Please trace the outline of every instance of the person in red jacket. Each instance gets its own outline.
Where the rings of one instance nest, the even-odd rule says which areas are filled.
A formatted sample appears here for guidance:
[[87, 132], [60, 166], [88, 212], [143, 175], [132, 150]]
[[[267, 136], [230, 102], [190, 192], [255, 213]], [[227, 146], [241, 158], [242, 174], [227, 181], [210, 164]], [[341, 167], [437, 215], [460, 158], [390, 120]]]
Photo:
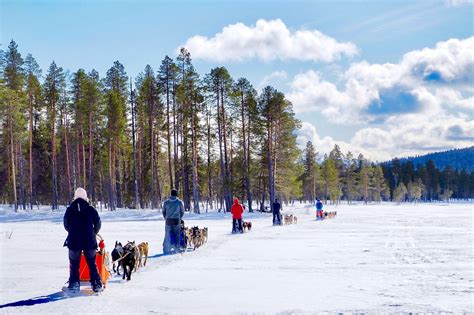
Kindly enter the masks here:
[[232, 234], [238, 233], [243, 233], [242, 216], [244, 209], [237, 198], [234, 198], [234, 203], [231, 208], [232, 218], [233, 223], [232, 228]]

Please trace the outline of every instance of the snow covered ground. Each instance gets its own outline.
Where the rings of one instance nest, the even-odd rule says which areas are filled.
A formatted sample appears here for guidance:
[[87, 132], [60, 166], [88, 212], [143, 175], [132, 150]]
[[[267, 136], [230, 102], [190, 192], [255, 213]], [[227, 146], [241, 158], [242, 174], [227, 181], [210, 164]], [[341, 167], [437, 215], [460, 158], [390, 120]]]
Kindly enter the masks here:
[[[269, 313], [362, 312], [366, 313], [395, 312], [474, 312], [473, 204], [430, 204], [408, 205], [383, 204], [326, 207], [327, 211], [338, 210], [338, 218], [315, 222], [313, 210], [308, 212], [306, 205], [298, 205], [286, 210], [297, 215], [299, 220], [297, 225], [272, 227], [270, 214], [245, 214], [245, 219], [253, 222], [253, 231], [240, 235], [230, 235], [230, 217], [221, 213], [186, 215], [187, 226], [209, 227], [209, 242], [194, 252], [171, 256], [161, 256], [164, 224], [158, 211], [123, 210], [114, 212], [102, 212], [103, 227], [101, 233], [106, 241], [107, 250], [111, 251], [115, 240], [149, 241], [150, 257], [147, 265], [134, 274], [129, 283], [116, 276], [109, 280], [107, 288], [100, 296], [80, 295], [68, 298], [60, 290], [68, 276], [67, 250], [62, 247], [66, 234], [62, 226], [62, 212], [41, 211], [13, 213], [7, 206], [0, 207], [0, 314], [134, 313]], [[31, 306], [5, 307], [14, 302]]]

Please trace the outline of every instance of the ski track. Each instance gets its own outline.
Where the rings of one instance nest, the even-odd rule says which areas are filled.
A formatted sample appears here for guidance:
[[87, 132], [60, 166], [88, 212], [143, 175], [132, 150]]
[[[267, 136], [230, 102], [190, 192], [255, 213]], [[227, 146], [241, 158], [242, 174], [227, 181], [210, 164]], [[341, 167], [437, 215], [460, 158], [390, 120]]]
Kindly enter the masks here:
[[[147, 265], [131, 275], [133, 280], [127, 282], [115, 274], [109, 281], [106, 290], [98, 296], [92, 296], [84, 292], [74, 296], [61, 295], [60, 290], [68, 275], [67, 251], [61, 247], [66, 234], [62, 226], [62, 214], [42, 215], [9, 214], [0, 210], [0, 305], [40, 297], [49, 297], [57, 300], [31, 306], [0, 308], [0, 314], [72, 314], [125, 313], [130, 314], [153, 313], [246, 313], [265, 312], [286, 314], [324, 312], [370, 313], [391, 312], [474, 312], [473, 231], [473, 205], [451, 205], [449, 212], [444, 205], [403, 205], [383, 204], [383, 205], [326, 207], [327, 211], [338, 210], [338, 218], [315, 222], [313, 211], [308, 211], [306, 206], [294, 206], [286, 212], [298, 215], [298, 225], [272, 227], [270, 214], [245, 214], [244, 219], [252, 221], [252, 231], [239, 235], [230, 235], [231, 225], [229, 214], [186, 215], [186, 225], [209, 226], [209, 241], [198, 250], [170, 256], [161, 256], [161, 247], [164, 231], [164, 223], [157, 212], [121, 212], [101, 214], [103, 221], [102, 235], [106, 241], [107, 250], [111, 251], [115, 241], [149, 241], [150, 255]], [[10, 240], [5, 236], [14, 231]]]

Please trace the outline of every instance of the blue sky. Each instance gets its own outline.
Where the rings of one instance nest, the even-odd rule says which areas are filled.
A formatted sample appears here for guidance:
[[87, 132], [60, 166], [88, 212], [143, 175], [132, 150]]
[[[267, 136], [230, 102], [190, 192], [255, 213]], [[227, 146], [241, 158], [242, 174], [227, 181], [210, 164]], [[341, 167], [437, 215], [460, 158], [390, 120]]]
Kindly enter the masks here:
[[[425, 148], [449, 148], [466, 145], [466, 141], [452, 141], [446, 130], [445, 141], [424, 146], [413, 139], [403, 142], [391, 141], [397, 148], [391, 149], [379, 144], [388, 133], [393, 137], [392, 125], [407, 118], [412, 125], [425, 124], [425, 132], [431, 135], [429, 121], [421, 122], [421, 116], [429, 112], [449, 116], [454, 124], [445, 127], [463, 131], [463, 139], [474, 142], [472, 112], [471, 63], [462, 61], [459, 66], [467, 68], [467, 87], [444, 84], [442, 88], [412, 80], [407, 75], [391, 85], [370, 86], [368, 82], [375, 81], [382, 76], [375, 65], [393, 64], [401, 69], [413, 64], [410, 58], [403, 62], [404, 55], [425, 48], [444, 54], [435, 45], [453, 39], [464, 40], [473, 36], [473, 1], [458, 0], [409, 2], [404, 1], [161, 1], [11, 1], [1, 0], [1, 43], [4, 48], [12, 38], [16, 41], [22, 54], [32, 53], [44, 71], [53, 59], [62, 67], [74, 71], [81, 67], [87, 70], [95, 68], [103, 75], [116, 59], [123, 63], [129, 75], [136, 76], [148, 63], [156, 70], [165, 55], [175, 56], [178, 47], [197, 35], [206, 37], [195, 41], [196, 47], [213, 48], [212, 38], [228, 48], [217, 53], [234, 57], [217, 58], [210, 52], [191, 53], [196, 67], [202, 76], [213, 67], [223, 65], [227, 67], [235, 79], [245, 75], [257, 88], [270, 84], [287, 93], [295, 105], [298, 117], [305, 122], [300, 141], [312, 140], [318, 144], [322, 153], [335, 143], [341, 143], [344, 148], [365, 153], [375, 159], [424, 152]], [[282, 48], [279, 44], [271, 43], [264, 47], [275, 50], [273, 57], [245, 55], [252, 47], [234, 51], [229, 34], [215, 37], [226, 27], [242, 23], [241, 27], [230, 28], [239, 36], [239, 30], [257, 33], [256, 22], [263, 20], [262, 31], [275, 27], [268, 33], [296, 35], [298, 31], [315, 32], [343, 46], [326, 58], [315, 54], [301, 59], [293, 46]], [[313, 91], [328, 85], [334, 86], [333, 95], [314, 95]], [[318, 39], [314, 39], [310, 50], [330, 51], [327, 45], [318, 46]], [[355, 92], [347, 85], [357, 81], [365, 92]], [[353, 72], [363, 65], [368, 77], [362, 78]], [[425, 89], [438, 101], [427, 102], [428, 96], [422, 96]], [[361, 97], [360, 104], [352, 105], [347, 99]], [[375, 140], [366, 144], [363, 134]], [[296, 45], [306, 46], [306, 41], [295, 41]], [[470, 47], [470, 43], [461, 42], [460, 47]], [[259, 38], [256, 34], [250, 41], [250, 45]], [[274, 38], [267, 34], [264, 40], [269, 41]], [[333, 105], [337, 100], [340, 96], [340, 106]], [[459, 108], [452, 104], [457, 102], [461, 104]]]

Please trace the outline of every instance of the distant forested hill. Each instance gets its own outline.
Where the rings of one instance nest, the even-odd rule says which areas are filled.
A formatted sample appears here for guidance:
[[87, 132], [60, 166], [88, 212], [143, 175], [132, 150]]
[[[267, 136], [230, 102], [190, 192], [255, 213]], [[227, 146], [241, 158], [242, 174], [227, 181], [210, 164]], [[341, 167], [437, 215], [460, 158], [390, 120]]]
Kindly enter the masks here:
[[407, 161], [411, 161], [417, 167], [420, 165], [426, 165], [426, 161], [432, 160], [438, 169], [442, 170], [449, 165], [452, 169], [463, 170], [470, 172], [474, 171], [474, 146], [471, 147], [459, 149], [448, 150], [448, 151], [432, 153], [420, 156], [404, 158], [399, 159], [402, 164]]

